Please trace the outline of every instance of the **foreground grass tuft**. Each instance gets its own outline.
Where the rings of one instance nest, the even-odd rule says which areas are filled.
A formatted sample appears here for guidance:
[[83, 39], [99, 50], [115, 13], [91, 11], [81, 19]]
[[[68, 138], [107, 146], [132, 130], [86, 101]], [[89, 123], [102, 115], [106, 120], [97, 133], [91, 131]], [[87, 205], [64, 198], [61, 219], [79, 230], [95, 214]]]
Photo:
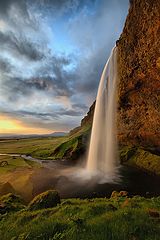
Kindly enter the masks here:
[[0, 216], [4, 214], [8, 214], [7, 213], [19, 211], [19, 210], [24, 209], [25, 206], [23, 200], [20, 196], [15, 195], [11, 193], [5, 195], [1, 197], [0, 198]]

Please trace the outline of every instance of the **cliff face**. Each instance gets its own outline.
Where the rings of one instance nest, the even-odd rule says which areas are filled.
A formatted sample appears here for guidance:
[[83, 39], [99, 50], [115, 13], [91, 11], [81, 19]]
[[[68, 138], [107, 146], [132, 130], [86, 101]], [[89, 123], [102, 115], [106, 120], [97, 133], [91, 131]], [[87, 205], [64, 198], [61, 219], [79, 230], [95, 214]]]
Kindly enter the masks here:
[[[160, 0], [132, 0], [130, 3], [130, 7], [124, 28], [119, 40], [117, 41], [117, 45], [119, 53], [119, 75], [118, 98], [118, 122], [117, 120], [118, 128], [118, 138], [121, 145], [133, 145], [159, 149], [160, 147]], [[78, 130], [85, 124], [92, 124], [95, 102], [91, 107], [86, 117], [82, 120], [81, 125], [82, 126], [76, 129]]]
[[[120, 145], [120, 158], [122, 163], [131, 165], [156, 174], [160, 174], [160, 156], [158, 156], [160, 151], [160, 0], [132, 0], [130, 3], [130, 7], [124, 28], [119, 40], [117, 41], [118, 53], [119, 76], [118, 91], [118, 117], [117, 121], [118, 129], [118, 138]], [[84, 141], [80, 141], [79, 148], [86, 149], [93, 118], [95, 102], [94, 102], [87, 115], [81, 122], [81, 126], [75, 129], [70, 132], [70, 138], [74, 138], [78, 136], [80, 140], [86, 139]]]
[[120, 143], [124, 144], [129, 143], [134, 145], [138, 145], [154, 147], [160, 147], [160, 72], [160, 1], [154, 0], [132, 0], [128, 16], [124, 28], [123, 32], [117, 44], [119, 51], [119, 79], [118, 98], [119, 102], [118, 115], [118, 121], [119, 137]]
[[81, 125], [78, 127], [77, 127], [70, 131], [70, 135], [72, 135], [79, 132], [80, 131], [84, 128], [86, 128], [86, 126], [88, 127], [87, 130], [90, 129], [92, 124], [94, 112], [95, 104], [95, 100], [94, 102], [89, 109], [89, 110], [86, 116], [84, 116], [84, 117], [81, 121]]

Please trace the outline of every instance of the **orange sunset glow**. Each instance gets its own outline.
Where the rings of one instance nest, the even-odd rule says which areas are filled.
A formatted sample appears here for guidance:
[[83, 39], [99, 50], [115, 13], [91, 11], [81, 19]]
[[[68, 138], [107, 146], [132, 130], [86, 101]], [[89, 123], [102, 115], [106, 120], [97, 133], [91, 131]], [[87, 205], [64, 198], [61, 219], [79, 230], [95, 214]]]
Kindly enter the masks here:
[[21, 121], [7, 117], [8, 116], [0, 116], [0, 133], [3, 134], [36, 134], [34, 133], [39, 134], [51, 133], [51, 130], [44, 129], [40, 128], [32, 128], [22, 123]]

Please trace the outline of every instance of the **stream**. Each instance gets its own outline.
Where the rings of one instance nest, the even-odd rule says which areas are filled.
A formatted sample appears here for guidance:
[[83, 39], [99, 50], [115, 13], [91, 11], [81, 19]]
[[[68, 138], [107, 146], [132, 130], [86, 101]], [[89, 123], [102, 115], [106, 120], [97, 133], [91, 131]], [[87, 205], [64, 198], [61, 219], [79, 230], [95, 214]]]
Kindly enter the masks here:
[[2, 154], [1, 152], [0, 156], [4, 156], [21, 157], [25, 160], [28, 160], [40, 163], [42, 167], [35, 170], [32, 175], [31, 179], [33, 186], [33, 196], [38, 194], [49, 189], [57, 189], [62, 197], [65, 198], [77, 197], [81, 198], [104, 197], [110, 197], [112, 191], [117, 190], [117, 191], [124, 190], [130, 193], [128, 195], [138, 195], [147, 197], [160, 196], [160, 177], [158, 176], [150, 175], [147, 173], [132, 167], [125, 166], [121, 166], [120, 171], [121, 178], [121, 182], [117, 183], [100, 183], [96, 178], [92, 177], [87, 179], [85, 175], [81, 175], [80, 172], [85, 170], [80, 166], [73, 166], [72, 162], [65, 160], [45, 160], [34, 158], [30, 156], [22, 154]]
[[28, 160], [39, 163], [40, 164], [44, 167], [47, 168], [54, 168], [58, 165], [57, 164], [61, 165], [63, 163], [67, 161], [63, 159], [61, 160], [47, 160], [35, 158], [31, 157], [33, 156], [22, 154], [16, 154], [0, 153], [0, 156], [7, 156], [16, 157], [20, 157], [24, 159], [24, 160]]

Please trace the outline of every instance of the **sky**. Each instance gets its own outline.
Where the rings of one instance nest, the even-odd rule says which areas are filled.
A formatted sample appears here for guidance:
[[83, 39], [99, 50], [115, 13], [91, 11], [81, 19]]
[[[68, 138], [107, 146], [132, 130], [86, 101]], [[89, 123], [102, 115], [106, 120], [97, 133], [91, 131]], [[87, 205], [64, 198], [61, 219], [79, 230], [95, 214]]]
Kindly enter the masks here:
[[128, 12], [128, 0], [33, 0], [0, 0], [0, 133], [27, 134], [38, 133], [36, 134], [49, 133], [57, 131], [67, 131], [79, 125], [81, 120], [87, 112], [89, 107], [95, 99], [101, 74], [104, 66], [116, 41], [122, 32], [126, 16]]

